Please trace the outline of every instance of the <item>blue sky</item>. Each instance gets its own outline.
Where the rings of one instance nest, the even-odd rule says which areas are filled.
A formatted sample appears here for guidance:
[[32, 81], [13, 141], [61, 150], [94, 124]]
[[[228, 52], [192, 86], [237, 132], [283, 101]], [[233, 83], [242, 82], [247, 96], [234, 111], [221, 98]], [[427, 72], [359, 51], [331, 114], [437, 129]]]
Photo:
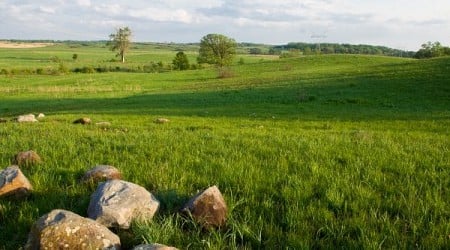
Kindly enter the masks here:
[[283, 44], [289, 42], [328, 42], [382, 45], [400, 49], [415, 50], [419, 49], [421, 44], [428, 41], [439, 41], [446, 46], [450, 46], [450, 0], [374, 0], [370, 1], [360, 0], [242, 0], [238, 1], [224, 0], [157, 0], [153, 1], [135, 0], [120, 1], [116, 0], [0, 0], [0, 39], [42, 39], [65, 40], [105, 40], [117, 27], [128, 26], [132, 29], [134, 41], [173, 42], [198, 42], [202, 36], [211, 33], [220, 33], [231, 37], [240, 42], [249, 42], [275, 44]]

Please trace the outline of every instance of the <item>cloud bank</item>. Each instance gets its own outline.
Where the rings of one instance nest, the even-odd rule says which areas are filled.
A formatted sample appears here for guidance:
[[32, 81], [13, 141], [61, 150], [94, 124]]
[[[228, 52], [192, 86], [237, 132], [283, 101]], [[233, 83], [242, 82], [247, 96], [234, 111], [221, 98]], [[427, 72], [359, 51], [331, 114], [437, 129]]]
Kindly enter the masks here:
[[221, 33], [232, 37], [239, 41], [275, 44], [281, 44], [289, 42], [329, 42], [384, 45], [402, 49], [417, 50], [425, 41], [439, 41], [446, 45], [450, 45], [450, 3], [446, 0], [436, 0], [432, 2], [417, 0], [383, 0], [373, 1], [341, 0], [243, 0], [239, 1], [223, 0], [202, 1], [198, 0], [157, 0], [153, 1], [135, 0], [120, 1], [116, 0], [107, 1], [103, 0], [42, 0], [38, 2], [33, 0], [1, 0], [0, 5], [0, 39], [104, 40], [119, 26], [128, 26], [133, 30], [135, 41], [198, 42], [203, 35], [210, 33]]

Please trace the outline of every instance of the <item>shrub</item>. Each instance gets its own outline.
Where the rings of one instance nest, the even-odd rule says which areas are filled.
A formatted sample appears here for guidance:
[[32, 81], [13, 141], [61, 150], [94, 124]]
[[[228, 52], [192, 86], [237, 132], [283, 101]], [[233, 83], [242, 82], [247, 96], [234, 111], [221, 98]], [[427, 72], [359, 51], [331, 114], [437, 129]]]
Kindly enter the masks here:
[[58, 69], [59, 73], [64, 74], [70, 73], [69, 72], [69, 70], [65, 64], [61, 62], [59, 65]]
[[230, 68], [226, 67], [220, 67], [218, 70], [218, 78], [222, 78], [221, 79], [225, 78], [229, 78], [234, 77], [234, 73]]
[[50, 56], [50, 61], [58, 63], [62, 61], [56, 56], [52, 56], [51, 58]]
[[189, 61], [185, 53], [181, 51], [179, 52], [178, 52], [172, 62], [173, 66], [174, 69], [179, 70], [186, 70], [190, 68]]

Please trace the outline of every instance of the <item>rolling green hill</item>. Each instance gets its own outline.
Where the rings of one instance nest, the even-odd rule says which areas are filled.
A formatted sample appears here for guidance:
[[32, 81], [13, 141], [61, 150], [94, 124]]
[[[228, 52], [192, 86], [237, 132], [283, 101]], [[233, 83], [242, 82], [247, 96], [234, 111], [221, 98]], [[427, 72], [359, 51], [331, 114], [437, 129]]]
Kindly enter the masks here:
[[[291, 59], [245, 55], [239, 55], [234, 66], [226, 69], [231, 77], [218, 78], [217, 70], [211, 67], [195, 70], [158, 73], [131, 73], [121, 72], [42, 75], [33, 73], [0, 75], [0, 117], [9, 119], [21, 114], [42, 112], [47, 115], [41, 122], [33, 124], [0, 123], [0, 167], [8, 167], [15, 152], [33, 149], [45, 159], [41, 165], [23, 170], [34, 186], [34, 195], [23, 201], [0, 199], [0, 249], [17, 249], [24, 244], [32, 223], [40, 216], [56, 208], [68, 209], [85, 216], [90, 195], [94, 187], [78, 183], [83, 172], [97, 164], [112, 164], [122, 171], [125, 179], [146, 187], [161, 201], [161, 209], [153, 222], [137, 223], [128, 231], [119, 231], [124, 248], [144, 242], [157, 242], [181, 248], [229, 249], [376, 248], [450, 248], [450, 216], [450, 153], [450, 57], [425, 60], [372, 56], [340, 55], [307, 56]], [[69, 69], [85, 66], [123, 66], [111, 60], [114, 54], [101, 47], [60, 45], [45, 48], [21, 50], [0, 49], [0, 69], [33, 69], [50, 67], [57, 68], [59, 64], [49, 58], [58, 57]], [[229, 219], [226, 227], [219, 230], [204, 230], [176, 213], [191, 195], [211, 185], [218, 185], [230, 207]], [[126, 67], [136, 67], [151, 62], [170, 63], [177, 50], [158, 49], [140, 45], [130, 55]], [[85, 115], [95, 122], [110, 121], [111, 127], [77, 126], [72, 121]], [[172, 122], [163, 125], [152, 122], [159, 117], [167, 117]], [[75, 62], [70, 58], [74, 52], [80, 56]], [[196, 56], [195, 50], [189, 53], [192, 63]], [[239, 57], [243, 58], [244, 64], [237, 64]]]

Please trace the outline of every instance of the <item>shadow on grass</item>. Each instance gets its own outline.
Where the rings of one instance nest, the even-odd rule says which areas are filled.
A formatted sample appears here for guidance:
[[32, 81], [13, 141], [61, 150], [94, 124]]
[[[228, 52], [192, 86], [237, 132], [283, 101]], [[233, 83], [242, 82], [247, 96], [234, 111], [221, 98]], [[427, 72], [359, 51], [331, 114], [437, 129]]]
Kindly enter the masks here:
[[437, 119], [444, 114], [443, 118], [448, 119], [448, 108], [450, 104], [450, 88], [445, 79], [436, 79], [432, 82], [424, 78], [411, 79], [383, 80], [364, 77], [335, 79], [334, 81], [321, 84], [313, 84], [299, 80], [290, 82], [284, 86], [265, 88], [250, 87], [241, 89], [160, 94], [142, 94], [119, 98], [100, 98], [32, 99], [25, 100], [15, 99], [2, 100], [0, 104], [0, 116], [11, 116], [32, 112], [36, 113], [43, 112], [49, 114], [71, 113], [90, 114], [115, 114], [177, 116], [229, 117], [247, 117], [268, 118], [274, 116], [281, 119], [294, 119], [311, 120], [334, 119], [347, 120], [396, 119], [419, 120]]

